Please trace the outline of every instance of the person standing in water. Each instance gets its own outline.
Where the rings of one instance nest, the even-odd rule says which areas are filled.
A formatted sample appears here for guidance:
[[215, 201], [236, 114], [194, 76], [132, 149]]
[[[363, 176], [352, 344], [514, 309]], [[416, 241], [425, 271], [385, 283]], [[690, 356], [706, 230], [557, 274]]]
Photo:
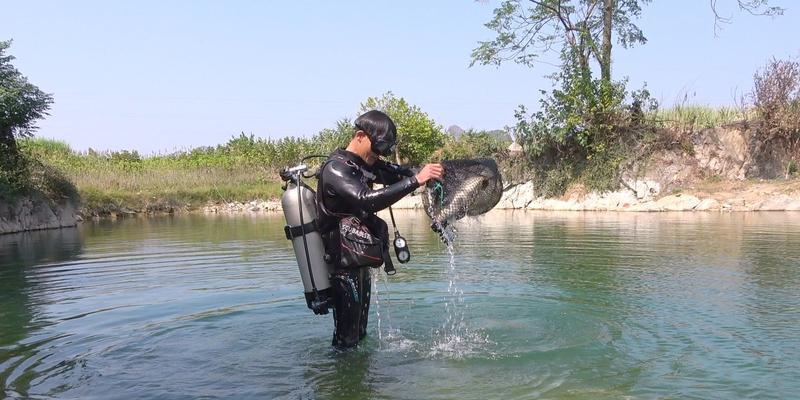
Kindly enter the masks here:
[[[355, 131], [347, 147], [333, 152], [318, 171], [317, 202], [319, 227], [325, 246], [327, 262], [334, 267], [330, 279], [333, 290], [332, 304], [334, 321], [333, 346], [340, 348], [354, 348], [366, 335], [371, 288], [370, 268], [384, 264], [387, 271], [392, 269], [388, 251], [388, 225], [375, 213], [390, 206], [431, 179], [440, 179], [444, 172], [441, 164], [427, 164], [417, 173], [398, 174], [397, 168], [386, 168], [390, 164], [380, 159], [393, 154], [396, 144], [396, 126], [389, 116], [380, 111], [372, 110], [360, 116], [354, 121]], [[355, 252], [353, 248], [369, 242], [371, 238], [380, 247], [377, 257], [364, 255], [370, 251]], [[360, 236], [363, 240], [348, 244], [347, 237]], [[373, 183], [384, 184], [382, 188], [373, 190]]]

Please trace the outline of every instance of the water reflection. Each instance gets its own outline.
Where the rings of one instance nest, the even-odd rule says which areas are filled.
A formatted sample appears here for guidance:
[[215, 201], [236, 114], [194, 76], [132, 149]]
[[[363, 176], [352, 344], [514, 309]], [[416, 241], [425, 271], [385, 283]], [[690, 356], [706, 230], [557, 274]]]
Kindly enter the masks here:
[[[800, 214], [493, 212], [482, 218], [460, 222], [453, 262], [421, 211], [396, 211], [398, 227], [411, 246], [412, 262], [398, 266], [398, 275], [378, 284], [383, 336], [380, 340], [374, 313], [365, 345], [353, 352], [337, 353], [330, 348], [331, 316], [317, 317], [305, 308], [296, 263], [280, 215], [192, 216], [135, 219], [86, 224], [77, 229], [0, 236], [0, 313], [0, 397], [109, 398], [519, 398], [726, 397], [785, 398], [800, 389], [800, 301]], [[458, 316], [482, 342], [464, 340], [448, 352], [435, 351], [444, 321]]]
[[80, 256], [82, 249], [82, 239], [78, 228], [64, 228], [56, 230], [48, 230], [0, 235], [0, 305], [0, 348], [14, 343], [25, 337], [28, 331], [36, 328], [37, 323], [41, 322], [42, 306], [48, 302], [47, 297], [48, 281], [33, 277], [32, 269], [39, 265], [76, 259]]
[[49, 230], [0, 235], [0, 386], [9, 390], [5, 395], [26, 397], [30, 382], [25, 376], [32, 369], [39, 358], [39, 348], [46, 345], [51, 340], [38, 340], [32, 337], [35, 332], [52, 323], [47, 316], [47, 306], [56, 300], [50, 298], [50, 291], [56, 283], [49, 279], [38, 277], [36, 269], [40, 265], [77, 259], [82, 251], [82, 238], [78, 228], [65, 228], [56, 230]]

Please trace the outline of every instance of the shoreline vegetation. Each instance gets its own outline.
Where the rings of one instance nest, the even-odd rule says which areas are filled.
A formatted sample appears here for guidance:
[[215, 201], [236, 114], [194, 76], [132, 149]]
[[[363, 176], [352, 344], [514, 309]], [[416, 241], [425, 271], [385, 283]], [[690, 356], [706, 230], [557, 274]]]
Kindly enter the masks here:
[[[549, 210], [661, 211], [712, 210], [727, 211], [800, 210], [800, 61], [773, 59], [753, 75], [753, 90], [741, 96], [735, 107], [713, 107], [689, 104], [689, 98], [671, 108], [662, 108], [645, 87], [630, 90], [627, 80], [611, 80], [609, 53], [599, 57], [594, 48], [572, 42], [561, 49], [560, 71], [552, 76], [553, 89], [542, 90], [538, 108], [530, 111], [522, 104], [514, 113], [516, 125], [493, 131], [466, 130], [454, 125], [446, 129], [417, 106], [389, 92], [361, 103], [359, 114], [377, 108], [390, 116], [397, 126], [397, 163], [417, 165], [448, 159], [491, 157], [497, 161], [507, 190], [497, 208]], [[311, 155], [326, 155], [349, 142], [355, 127], [346, 118], [312, 136], [268, 139], [242, 133], [219, 145], [144, 156], [133, 150], [109, 151], [75, 151], [66, 142], [34, 137], [36, 122], [46, 116], [54, 98], [31, 83], [10, 63], [15, 58], [4, 55], [11, 42], [0, 42], [0, 66], [4, 71], [0, 96], [8, 111], [0, 116], [0, 233], [68, 225], [86, 219], [194, 211], [213, 212], [250, 212], [280, 209], [276, 201], [282, 193], [278, 172]], [[473, 63], [492, 64], [509, 60], [497, 58], [506, 42], [484, 42], [472, 55]], [[497, 19], [513, 18], [518, 9], [501, 9]], [[396, 208], [419, 208], [413, 196]], [[592, 61], [604, 68], [600, 79], [593, 77]], [[320, 158], [306, 161], [311, 170], [319, 165]], [[496, 25], [501, 35], [505, 25]]]
[[[497, 209], [612, 211], [715, 211], [800, 210], [800, 185], [794, 154], [789, 153], [786, 173], [772, 180], [748, 177], [744, 174], [731, 175], [731, 168], [714, 171], [712, 165], [698, 166], [698, 152], [720, 153], [715, 160], [700, 160], [708, 164], [724, 164], [725, 152], [738, 149], [699, 148], [705, 138], [718, 143], [718, 129], [734, 131], [745, 141], [750, 130], [741, 122], [753, 118], [753, 112], [723, 107], [682, 106], [649, 114], [648, 118], [659, 121], [661, 142], [669, 140], [671, 145], [649, 154], [647, 160], [640, 160], [637, 165], [648, 165], [648, 171], [638, 170], [638, 176], [621, 177], [619, 188], [605, 191], [591, 190], [581, 177], [570, 182], [562, 193], [547, 196], [528, 168], [519, 168], [525, 155], [513, 154], [511, 138], [503, 131], [464, 131], [452, 126], [444, 136], [442, 145], [427, 158], [431, 160], [448, 158], [489, 156], [497, 159], [506, 180], [504, 197]], [[279, 211], [282, 191], [278, 175], [280, 169], [294, 164], [305, 154], [325, 154], [347, 142], [350, 134], [350, 122], [342, 119], [335, 129], [325, 130], [310, 138], [261, 139], [251, 135], [241, 134], [218, 146], [197, 148], [166, 154], [142, 156], [135, 151], [76, 151], [64, 142], [41, 138], [19, 139], [19, 149], [27, 158], [34, 159], [74, 184], [81, 204], [78, 210], [79, 218], [118, 218], [134, 215], [190, 212], [225, 213]], [[398, 209], [421, 208], [419, 197], [412, 196], [397, 205]], [[669, 167], [681, 176], [654, 177], [652, 173]], [[647, 188], [647, 194], [637, 193], [636, 186]]]

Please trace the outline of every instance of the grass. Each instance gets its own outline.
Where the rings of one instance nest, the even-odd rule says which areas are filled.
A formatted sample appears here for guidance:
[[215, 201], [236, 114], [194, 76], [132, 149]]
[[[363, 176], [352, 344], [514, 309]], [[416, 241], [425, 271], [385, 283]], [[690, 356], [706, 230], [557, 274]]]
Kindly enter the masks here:
[[742, 121], [752, 120], [756, 119], [757, 115], [753, 109], [744, 109], [736, 107], [714, 107], [698, 105], [678, 105], [671, 108], [663, 109], [659, 109], [651, 113], [650, 117], [654, 120], [662, 124], [665, 128], [681, 132], [691, 132], [704, 129], [717, 127]]
[[129, 210], [153, 212], [184, 208], [195, 208], [209, 202], [227, 202], [277, 198], [281, 195], [280, 183], [277, 172], [281, 167], [275, 162], [263, 162], [260, 154], [231, 151], [229, 144], [212, 148], [202, 148], [166, 155], [142, 157], [136, 152], [123, 151], [117, 152], [78, 152], [71, 149], [66, 143], [48, 139], [32, 138], [20, 140], [20, 148], [27, 157], [38, 160], [59, 172], [76, 186], [87, 214], [100, 215]]

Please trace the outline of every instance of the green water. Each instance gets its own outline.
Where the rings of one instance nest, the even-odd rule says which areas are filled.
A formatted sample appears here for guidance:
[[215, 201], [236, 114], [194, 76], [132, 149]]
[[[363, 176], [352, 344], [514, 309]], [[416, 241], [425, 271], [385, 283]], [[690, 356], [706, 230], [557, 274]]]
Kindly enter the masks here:
[[358, 350], [341, 353], [331, 349], [332, 316], [316, 316], [306, 308], [292, 251], [283, 233], [283, 216], [237, 217], [186, 216], [84, 224], [78, 228], [0, 236], [0, 398], [115, 399], [275, 398], [298, 399], [512, 399], [795, 398], [800, 392], [800, 213], [706, 214], [527, 213], [495, 211], [480, 220], [460, 223], [457, 244], [452, 251], [442, 246], [429, 229], [424, 213], [398, 212], [399, 227], [411, 243], [412, 263], [398, 266], [398, 275], [387, 279], [377, 273], [368, 338]]

